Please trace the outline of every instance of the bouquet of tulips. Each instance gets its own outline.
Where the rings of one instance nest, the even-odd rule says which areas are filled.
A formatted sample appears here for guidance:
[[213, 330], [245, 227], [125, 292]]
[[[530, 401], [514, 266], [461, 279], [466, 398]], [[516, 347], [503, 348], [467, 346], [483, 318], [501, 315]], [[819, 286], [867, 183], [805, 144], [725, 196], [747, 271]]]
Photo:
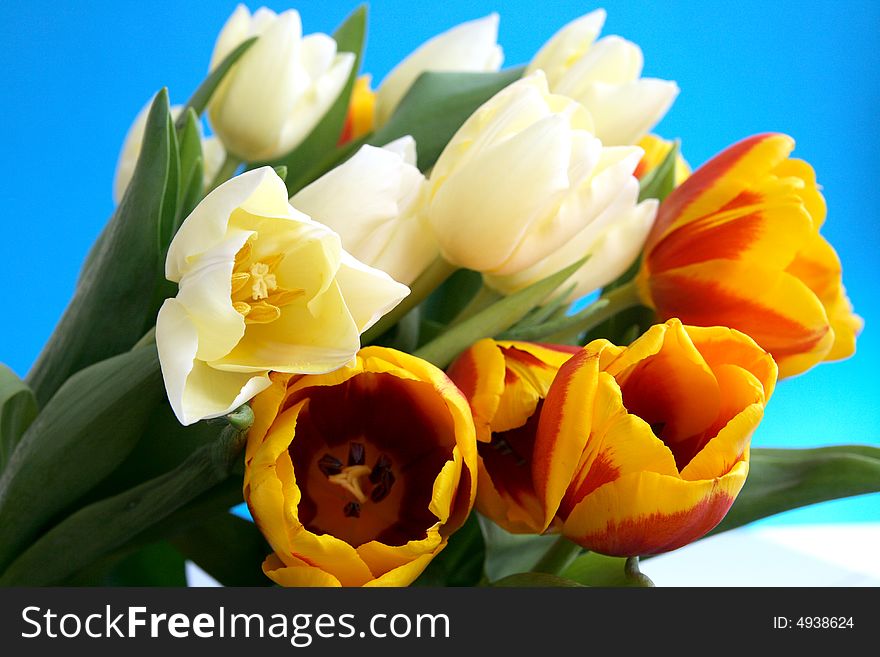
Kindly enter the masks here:
[[641, 77], [642, 52], [634, 42], [601, 34], [605, 13], [599, 9], [561, 28], [525, 66], [503, 68], [497, 14], [462, 24], [431, 39], [401, 61], [373, 91], [369, 75], [360, 75], [367, 9], [356, 9], [333, 35], [303, 33], [298, 12], [238, 7], [218, 34], [207, 77], [183, 106], [171, 106], [164, 88], [139, 113], [122, 146], [115, 182], [116, 210], [84, 263], [74, 297], [26, 380], [0, 370], [0, 583], [5, 585], [182, 584], [187, 559], [224, 584], [302, 586], [651, 585], [638, 560], [775, 513], [818, 501], [880, 490], [880, 450], [864, 446], [795, 450], [749, 449], [778, 379], [851, 355], [861, 326], [844, 291], [840, 261], [820, 232], [827, 210], [811, 165], [791, 156], [795, 141], [780, 133], [747, 137], [692, 172], [675, 144], [650, 133], [679, 93], [675, 82]]

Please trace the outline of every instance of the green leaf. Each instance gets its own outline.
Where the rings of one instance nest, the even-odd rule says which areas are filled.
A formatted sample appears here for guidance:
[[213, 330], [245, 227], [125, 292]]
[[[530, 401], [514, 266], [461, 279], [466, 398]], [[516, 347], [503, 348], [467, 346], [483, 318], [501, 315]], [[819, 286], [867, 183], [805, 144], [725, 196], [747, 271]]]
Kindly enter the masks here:
[[845, 445], [808, 449], [765, 449], [755, 448], [751, 450], [749, 474], [743, 488], [731, 509], [713, 533], [727, 531], [765, 517], [811, 504], [857, 495], [880, 492], [880, 448], [863, 445]]
[[576, 558], [574, 562], [562, 571], [561, 576], [586, 586], [595, 587], [640, 587], [653, 586], [649, 579], [638, 571], [638, 567], [627, 569], [627, 558], [613, 557], [589, 552]]
[[485, 568], [486, 575], [490, 581], [496, 581], [513, 574], [531, 570], [557, 539], [557, 536], [547, 535], [511, 534], [483, 516], [477, 516], [484, 539], [486, 555]]
[[186, 587], [185, 562], [184, 556], [180, 552], [167, 542], [160, 542], [145, 547], [127, 556], [115, 564], [100, 584], [104, 586], [173, 587]]
[[0, 362], [0, 473], [2, 473], [21, 437], [37, 415], [37, 404], [31, 389], [8, 367]]
[[100, 238], [98, 248], [83, 272], [71, 301], [28, 377], [38, 403], [43, 406], [71, 375], [94, 363], [127, 351], [154, 322], [154, 299], [149, 292], [154, 282], [160, 277], [164, 258], [157, 238], [163, 220], [173, 208], [170, 199], [176, 198], [176, 137], [172, 131], [167, 91], [163, 89], [156, 96], [148, 116], [142, 150], [131, 182], [104, 235]]
[[422, 574], [412, 585], [417, 586], [433, 586], [464, 587], [477, 585], [483, 577], [483, 568], [485, 557], [485, 545], [476, 512], [472, 513], [464, 525], [451, 536], [447, 546], [431, 562]]
[[469, 116], [495, 94], [521, 77], [523, 71], [521, 67], [493, 73], [426, 72], [419, 76], [402, 100], [387, 123], [378, 130], [369, 140], [370, 144], [381, 146], [406, 135], [412, 135], [417, 143], [418, 167], [423, 171], [429, 169], [436, 161], [448, 142]]
[[569, 579], [554, 575], [544, 573], [524, 572], [507, 576], [491, 584], [492, 587], [505, 587], [546, 588], [551, 587], [560, 588], [582, 588], [584, 585]]
[[176, 129], [182, 130], [187, 120], [188, 110], [192, 109], [197, 116], [202, 116], [211, 98], [228, 72], [243, 54], [257, 41], [257, 37], [251, 37], [240, 44], [217, 66], [201, 84], [187, 102], [177, 122]]
[[415, 355], [444, 368], [461, 352], [479, 339], [499, 335], [513, 325], [549, 296], [584, 264], [586, 257], [568, 267], [501, 300], [450, 329], [445, 333], [417, 350]]
[[133, 449], [142, 432], [148, 414], [163, 396], [163, 385], [155, 345], [147, 345], [98, 363], [78, 372], [65, 383], [26, 431], [0, 479], [0, 569], [35, 538], [48, 523], [114, 470]]
[[324, 172], [321, 165], [329, 153], [334, 153], [344, 126], [352, 92], [361, 64], [366, 34], [367, 14], [367, 6], [361, 5], [340, 26], [334, 34], [338, 52], [347, 52], [354, 53], [356, 57], [349, 78], [339, 96], [325, 115], [307, 137], [287, 155], [267, 163], [253, 163], [251, 169], [266, 164], [273, 166], [286, 165], [288, 173], [286, 183], [290, 196], [320, 176]]
[[677, 158], [679, 153], [680, 145], [677, 140], [663, 161], [640, 181], [640, 187], [639, 202], [649, 199], [656, 199], [663, 201], [675, 187], [675, 178]]
[[185, 122], [179, 134], [180, 183], [179, 187], [180, 197], [177, 213], [173, 224], [168, 234], [164, 236], [163, 247], [165, 250], [183, 221], [192, 211], [201, 199], [204, 191], [204, 160], [202, 151], [201, 132], [198, 117], [194, 110], [190, 108], [185, 113]]
[[[243, 447], [246, 433], [229, 424], [217, 442], [200, 448], [176, 469], [115, 496], [84, 507], [66, 518], [42, 536], [10, 564], [0, 579], [0, 586], [22, 585], [39, 586], [61, 582], [88, 565], [109, 554], [199, 496], [226, 480]], [[243, 417], [253, 417], [248, 407], [237, 412]]]
[[225, 586], [271, 586], [272, 582], [262, 571], [261, 565], [266, 556], [272, 551], [255, 524], [226, 512], [222, 512], [210, 516], [201, 523], [171, 539], [171, 543], [188, 559], [192, 561], [212, 577]]

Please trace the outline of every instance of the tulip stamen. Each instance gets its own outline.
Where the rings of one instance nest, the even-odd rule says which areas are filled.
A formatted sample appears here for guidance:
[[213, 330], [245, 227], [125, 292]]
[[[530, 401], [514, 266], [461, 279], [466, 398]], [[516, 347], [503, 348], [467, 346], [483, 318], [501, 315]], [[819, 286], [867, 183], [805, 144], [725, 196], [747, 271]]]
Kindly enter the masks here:
[[[372, 468], [366, 465], [366, 450], [364, 444], [359, 442], [350, 442], [347, 465], [343, 465], [342, 461], [330, 454], [326, 454], [318, 460], [318, 468], [330, 482], [341, 487], [357, 501], [348, 501], [343, 510], [346, 517], [360, 517], [361, 505], [369, 500], [375, 503], [381, 502], [389, 495], [396, 479], [391, 469], [392, 461], [386, 454], [380, 454]], [[373, 487], [366, 493], [363, 483], [364, 477]]]
[[361, 486], [361, 478], [370, 473], [370, 468], [365, 465], [356, 465], [343, 467], [340, 473], [328, 476], [329, 481], [341, 487], [353, 496], [358, 502], [363, 503], [368, 499]]
[[349, 502], [344, 506], [343, 512], [346, 517], [360, 518], [360, 510], [361, 508], [359, 502]]
[[275, 274], [271, 273], [269, 265], [263, 262], [257, 262], [252, 264], [248, 272], [253, 280], [251, 288], [252, 298], [255, 301], [269, 298], [269, 292], [278, 289], [277, 280]]

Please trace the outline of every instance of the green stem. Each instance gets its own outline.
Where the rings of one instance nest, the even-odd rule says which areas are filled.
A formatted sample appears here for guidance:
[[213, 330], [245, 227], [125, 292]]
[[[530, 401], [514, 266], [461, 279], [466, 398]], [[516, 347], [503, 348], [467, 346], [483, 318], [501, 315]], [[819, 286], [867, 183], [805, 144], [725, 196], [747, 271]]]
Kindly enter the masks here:
[[231, 153], [227, 153], [226, 157], [223, 163], [214, 178], [205, 190], [206, 195], [225, 182], [230, 179], [238, 168], [244, 161]]
[[563, 536], [560, 536], [550, 547], [530, 571], [556, 575], [560, 574], [582, 551], [581, 547]]
[[635, 281], [631, 281], [609, 292], [585, 309], [567, 319], [571, 320], [570, 324], [550, 334], [542, 337], [549, 342], [555, 342], [564, 343], [568, 340], [574, 339], [598, 326], [607, 320], [625, 310], [642, 304]]
[[446, 261], [442, 257], [438, 257], [410, 286], [410, 294], [393, 309], [362, 335], [361, 343], [365, 345], [370, 344], [399, 322], [403, 317], [420, 304], [447, 279], [458, 269]]
[[652, 580], [646, 575], [641, 572], [639, 566], [639, 557], [627, 557], [624, 568], [625, 575], [631, 586], [640, 587], [653, 587], [655, 586]]

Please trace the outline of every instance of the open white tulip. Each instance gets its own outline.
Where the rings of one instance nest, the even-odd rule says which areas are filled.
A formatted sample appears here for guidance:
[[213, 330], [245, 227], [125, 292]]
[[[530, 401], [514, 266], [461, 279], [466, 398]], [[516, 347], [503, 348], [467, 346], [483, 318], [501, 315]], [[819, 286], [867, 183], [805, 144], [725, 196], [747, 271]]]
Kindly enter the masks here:
[[421, 74], [428, 71], [439, 72], [493, 72], [499, 70], [503, 62], [503, 51], [497, 43], [499, 16], [494, 13], [483, 18], [463, 23], [426, 41], [395, 67], [385, 78], [377, 90], [376, 107], [376, 125], [380, 126], [386, 122], [411, 86]]
[[216, 43], [211, 62], [212, 70], [235, 48], [251, 36], [259, 37], [228, 73], [212, 98], [209, 107], [211, 125], [229, 152], [248, 161], [266, 160], [282, 156], [298, 145], [313, 129], [340, 94], [350, 74], [356, 56], [350, 53], [337, 53], [336, 41], [324, 34], [314, 34], [303, 37], [300, 16], [294, 9], [278, 14], [262, 7], [252, 15], [245, 6], [239, 5], [223, 28]]
[[[124, 140], [117, 163], [113, 188], [113, 199], [116, 204], [120, 202], [132, 178], [142, 146], [148, 116], [153, 100], [151, 99], [139, 112], [129, 129]], [[206, 137], [201, 134], [204, 180], [206, 185], [211, 182], [225, 159], [225, 151], [220, 141], [215, 137]], [[184, 106], [178, 105], [171, 107], [172, 120], [177, 120]]]
[[[654, 198], [638, 203], [639, 185], [637, 178], [630, 176], [623, 184], [617, 197], [603, 212], [558, 250], [529, 268], [509, 276], [485, 276], [484, 281], [490, 287], [504, 294], [511, 294], [551, 275], [589, 255], [589, 259], [566, 281], [566, 287], [575, 284], [567, 298], [571, 301], [584, 296], [620, 277], [637, 258], [653, 225], [659, 203]], [[623, 161], [634, 169], [640, 158], [638, 149], [622, 147], [604, 149], [600, 167]]]
[[551, 91], [577, 100], [589, 110], [595, 123], [595, 133], [605, 145], [634, 145], [660, 121], [669, 109], [679, 91], [675, 82], [640, 77], [643, 65], [643, 54], [638, 45], [617, 36], [609, 36], [596, 41], [605, 21], [606, 12], [599, 9], [571, 22], [556, 33], [542, 48], [528, 66], [526, 74], [542, 69], [546, 74]]
[[427, 224], [425, 214], [427, 194], [426, 180], [416, 166], [416, 145], [412, 137], [403, 137], [382, 148], [365, 145], [355, 155], [296, 194], [290, 201], [293, 206], [340, 234], [343, 247], [362, 262], [386, 272], [401, 283], [410, 284], [436, 259], [439, 250]]
[[168, 399], [179, 421], [185, 425], [229, 412], [270, 385], [268, 371], [320, 374], [342, 367], [354, 357], [360, 346], [360, 334], [403, 299], [410, 290], [383, 272], [363, 264], [342, 249], [338, 234], [289, 206], [285, 184], [270, 167], [264, 167], [233, 178], [210, 193], [185, 220], [169, 247], [165, 277], [180, 284], [177, 296], [164, 302], [157, 319], [156, 341]]
[[429, 178], [431, 200], [427, 215], [444, 257], [451, 263], [495, 276], [509, 276], [522, 272], [556, 252], [598, 218], [616, 201], [643, 152], [636, 146], [610, 151], [594, 136], [590, 115], [580, 104], [566, 97], [549, 93], [544, 75], [539, 71], [508, 86], [480, 107], [460, 128], [440, 156]]

